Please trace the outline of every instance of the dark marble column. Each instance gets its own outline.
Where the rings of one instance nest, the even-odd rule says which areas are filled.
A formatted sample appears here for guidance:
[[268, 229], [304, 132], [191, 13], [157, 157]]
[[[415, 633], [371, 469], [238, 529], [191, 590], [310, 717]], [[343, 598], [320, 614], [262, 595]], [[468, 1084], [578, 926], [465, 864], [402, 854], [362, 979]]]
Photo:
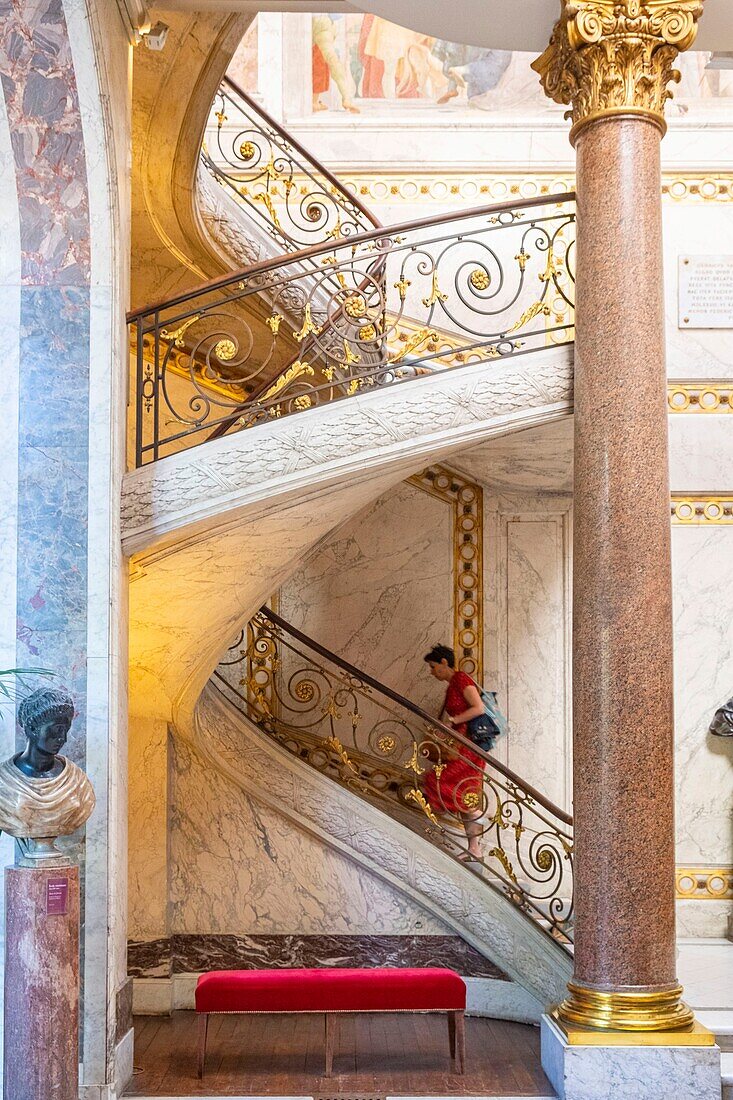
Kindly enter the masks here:
[[10, 867], [5, 870], [6, 914], [5, 970], [4, 1100], [78, 1100], [79, 960], [79, 871], [74, 865], [46, 869]]
[[661, 206], [660, 140], [664, 131], [663, 108], [678, 51], [692, 45], [703, 2], [668, 0], [654, 6], [629, 0], [566, 3], [546, 53], [535, 63], [549, 96], [572, 105], [572, 138], [577, 150], [577, 304], [575, 361], [575, 461], [573, 687], [576, 923], [574, 977], [559, 1016], [566, 1025], [641, 1031], [675, 1029], [693, 1023], [675, 976], [672, 605]]

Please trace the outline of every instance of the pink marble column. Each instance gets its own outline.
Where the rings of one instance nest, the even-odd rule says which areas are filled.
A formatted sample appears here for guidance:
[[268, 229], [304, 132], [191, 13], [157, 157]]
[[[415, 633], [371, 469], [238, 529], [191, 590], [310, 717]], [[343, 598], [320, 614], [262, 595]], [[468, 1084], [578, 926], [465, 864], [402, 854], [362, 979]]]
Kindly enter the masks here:
[[46, 869], [10, 867], [5, 870], [6, 909], [4, 1040], [4, 1100], [78, 1100], [79, 954], [79, 870], [74, 865]]
[[[562, 1007], [565, 1021], [581, 1023], [604, 1012], [604, 993], [614, 993], [607, 1026], [618, 1026], [624, 1010], [618, 994], [646, 993], [656, 1026], [681, 1026], [692, 1019], [680, 1002], [675, 969], [672, 604], [661, 208], [660, 128], [652, 119], [618, 115], [591, 122], [579, 132], [577, 142], [577, 329], [575, 355], [575, 488], [573, 672], [576, 913], [575, 971], [570, 1000]], [[629, 1026], [643, 1024], [644, 997], [635, 1000]]]

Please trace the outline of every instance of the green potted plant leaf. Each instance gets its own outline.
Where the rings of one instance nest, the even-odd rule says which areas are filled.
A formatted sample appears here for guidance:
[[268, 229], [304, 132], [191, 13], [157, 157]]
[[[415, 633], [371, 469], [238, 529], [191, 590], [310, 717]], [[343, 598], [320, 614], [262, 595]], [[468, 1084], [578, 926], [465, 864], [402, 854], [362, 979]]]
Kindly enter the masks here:
[[4, 670], [0, 669], [0, 720], [4, 720], [3, 706], [15, 702], [30, 690], [31, 685], [27, 684], [23, 677], [34, 676], [53, 677], [54, 673], [50, 669], [40, 668], [14, 668]]

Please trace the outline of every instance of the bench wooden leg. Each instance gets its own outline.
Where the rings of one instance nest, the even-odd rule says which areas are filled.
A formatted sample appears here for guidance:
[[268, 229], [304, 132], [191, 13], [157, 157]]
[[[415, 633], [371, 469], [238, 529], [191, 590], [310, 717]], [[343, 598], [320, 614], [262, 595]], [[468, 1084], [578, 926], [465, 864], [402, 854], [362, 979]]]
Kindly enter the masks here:
[[456, 1051], [456, 1039], [455, 1016], [454, 1011], [447, 1012], [448, 1030], [450, 1055], [451, 1059], [455, 1061]]
[[204, 1074], [206, 1050], [208, 1027], [209, 1017], [208, 1013], [200, 1013], [198, 1017], [198, 1078], [203, 1079]]
[[452, 1012], [453, 1020], [453, 1026], [455, 1034], [455, 1048], [457, 1067], [459, 1074], [465, 1074], [466, 1064], [465, 1039], [465, 1014], [463, 1010]]
[[324, 1013], [325, 1025], [325, 1076], [328, 1077], [332, 1076], [333, 1059], [336, 1042], [338, 1026], [338, 1018], [336, 1014], [332, 1013]]

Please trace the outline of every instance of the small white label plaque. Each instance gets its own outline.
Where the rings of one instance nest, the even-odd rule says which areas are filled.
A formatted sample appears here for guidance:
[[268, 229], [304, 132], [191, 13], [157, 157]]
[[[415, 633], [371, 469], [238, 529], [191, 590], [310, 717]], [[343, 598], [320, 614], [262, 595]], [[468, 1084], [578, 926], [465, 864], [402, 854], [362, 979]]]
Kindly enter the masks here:
[[678, 327], [682, 329], [710, 329], [733, 328], [733, 255], [681, 255], [679, 259], [679, 308]]

